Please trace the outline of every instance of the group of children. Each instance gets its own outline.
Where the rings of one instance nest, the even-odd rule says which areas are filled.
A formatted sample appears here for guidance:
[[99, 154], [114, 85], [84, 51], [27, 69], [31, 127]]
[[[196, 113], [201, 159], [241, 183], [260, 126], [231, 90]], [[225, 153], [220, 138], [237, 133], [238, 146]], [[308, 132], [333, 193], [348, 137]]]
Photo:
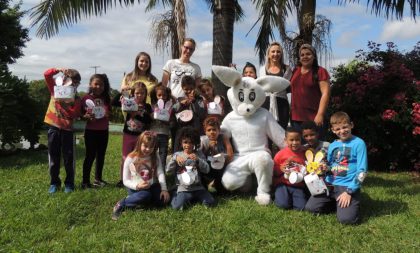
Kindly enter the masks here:
[[[124, 111], [124, 123], [120, 172], [121, 178], [119, 185], [124, 185], [128, 190], [129, 195], [116, 203], [112, 213], [112, 218], [117, 219], [126, 207], [150, 204], [161, 207], [170, 201], [173, 209], [183, 209], [188, 203], [199, 202], [209, 207], [215, 205], [215, 200], [210, 191], [223, 191], [222, 181], [223, 169], [233, 158], [233, 150], [229, 140], [220, 133], [221, 120], [224, 115], [224, 98], [215, 94], [211, 80], [202, 79], [198, 88], [192, 76], [182, 76], [181, 85], [185, 97], [173, 98], [170, 89], [160, 83], [149, 73], [149, 80], [153, 85], [146, 86], [145, 82], [125, 80], [121, 96], [112, 102], [109, 96], [110, 86], [105, 74], [95, 74], [90, 78], [88, 94], [81, 99], [76, 96], [73, 100], [59, 100], [54, 97], [54, 76], [61, 71], [68, 83], [76, 87], [80, 82], [80, 75], [75, 69], [52, 69], [46, 70], [44, 75], [52, 97], [44, 120], [48, 125], [49, 166], [51, 179], [49, 193], [55, 193], [61, 188], [61, 182], [59, 176], [60, 159], [62, 153], [67, 176], [64, 183], [66, 193], [74, 191], [74, 178], [75, 174], [73, 120], [80, 117], [86, 120], [85, 138], [86, 154], [83, 166], [83, 175], [82, 188], [100, 187], [108, 184], [102, 178], [102, 173], [108, 140], [108, 129], [111, 106], [123, 104], [125, 98], [133, 98], [137, 106], [135, 110]], [[306, 210], [316, 213], [330, 212], [336, 201], [337, 216], [342, 223], [357, 223], [360, 197], [360, 181], [367, 169], [366, 148], [362, 140], [350, 134], [353, 124], [346, 113], [336, 113], [331, 118], [331, 129], [339, 138], [330, 145], [318, 139], [317, 126], [312, 122], [303, 123], [302, 130], [287, 128], [285, 139], [287, 147], [279, 151], [274, 157], [273, 179], [274, 203], [280, 208]], [[326, 157], [325, 164], [325, 181], [330, 184], [329, 194], [308, 197], [304, 182], [292, 184], [285, 177], [294, 165], [305, 165], [304, 151], [308, 149], [324, 152]], [[177, 187], [176, 192], [169, 194], [165, 173], [171, 175]], [[256, 75], [255, 67], [246, 65], [242, 75]], [[96, 159], [95, 181], [91, 184], [90, 179], [91, 167]], [[172, 142], [172, 156], [166, 165], [170, 138]], [[302, 139], [307, 143], [303, 146]]]

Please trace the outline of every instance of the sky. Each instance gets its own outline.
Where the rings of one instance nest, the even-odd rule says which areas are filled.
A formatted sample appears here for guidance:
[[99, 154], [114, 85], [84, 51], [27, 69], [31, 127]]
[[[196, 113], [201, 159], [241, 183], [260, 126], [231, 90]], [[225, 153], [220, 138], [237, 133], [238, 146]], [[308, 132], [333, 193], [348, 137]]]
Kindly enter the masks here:
[[[148, 52], [152, 59], [152, 73], [160, 80], [162, 76], [162, 67], [170, 57], [169, 53], [156, 52], [150, 39], [150, 30], [153, 17], [165, 11], [161, 9], [145, 13], [145, 5], [143, 1], [131, 7], [115, 7], [102, 16], [83, 19], [70, 27], [61, 27], [59, 34], [47, 40], [35, 36], [36, 27], [30, 28], [31, 21], [27, 14], [22, 20], [22, 25], [30, 29], [30, 40], [23, 49], [24, 57], [18, 59], [16, 63], [8, 66], [13, 74], [28, 80], [36, 80], [43, 79], [43, 72], [50, 67], [57, 67], [76, 68], [82, 75], [82, 84], [79, 89], [86, 92], [90, 76], [95, 73], [95, 65], [97, 73], [106, 73], [110, 80], [112, 88], [118, 89], [124, 74], [133, 70], [135, 57], [140, 51]], [[400, 50], [410, 51], [420, 39], [420, 19], [416, 22], [410, 18], [407, 11], [402, 21], [374, 16], [366, 6], [366, 0], [359, 4], [338, 5], [335, 0], [317, 0], [317, 13], [326, 17], [332, 21], [331, 37], [332, 57], [326, 68], [330, 70], [339, 64], [348, 62], [353, 59], [357, 50], [367, 48], [368, 40], [383, 44], [390, 41], [394, 42]], [[197, 43], [196, 50], [190, 60], [200, 65], [204, 77], [211, 77], [212, 43], [212, 16], [204, 1], [196, 0], [187, 0], [188, 17], [187, 36], [195, 39]], [[258, 30], [258, 26], [249, 32], [258, 17], [255, 6], [246, 0], [239, 0], [245, 15], [242, 21], [234, 24], [233, 61], [241, 70], [247, 61], [258, 66], [258, 55], [254, 48]], [[37, 4], [41, 0], [28, 0], [23, 2], [20, 10], [27, 10]], [[296, 29], [295, 15], [287, 18], [287, 29], [291, 31]]]

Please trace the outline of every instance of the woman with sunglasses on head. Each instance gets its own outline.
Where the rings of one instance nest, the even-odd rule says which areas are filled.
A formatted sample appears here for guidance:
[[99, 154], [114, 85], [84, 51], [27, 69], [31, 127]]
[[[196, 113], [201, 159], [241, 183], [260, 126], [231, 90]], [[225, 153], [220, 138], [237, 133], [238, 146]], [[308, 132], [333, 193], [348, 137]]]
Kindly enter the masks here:
[[[270, 75], [282, 77], [289, 79], [291, 71], [288, 65], [284, 64], [284, 57], [283, 50], [279, 42], [272, 42], [267, 49], [265, 65], [261, 67], [259, 72], [259, 76], [263, 76]], [[284, 91], [272, 93], [266, 93], [266, 100], [262, 107], [270, 111], [279, 124], [285, 129], [287, 128], [289, 120], [289, 105], [287, 97], [287, 92], [285, 89]]]
[[187, 76], [192, 76], [195, 80], [196, 88], [200, 83], [202, 76], [200, 66], [190, 61], [190, 59], [193, 54], [195, 50], [196, 46], [194, 39], [190, 38], [184, 38], [181, 49], [181, 55], [179, 59], [174, 59], [168, 60], [163, 68], [162, 84], [170, 88], [172, 92], [172, 94], [175, 98], [184, 97], [185, 95], [182, 89], [181, 85], [181, 81], [182, 77]]

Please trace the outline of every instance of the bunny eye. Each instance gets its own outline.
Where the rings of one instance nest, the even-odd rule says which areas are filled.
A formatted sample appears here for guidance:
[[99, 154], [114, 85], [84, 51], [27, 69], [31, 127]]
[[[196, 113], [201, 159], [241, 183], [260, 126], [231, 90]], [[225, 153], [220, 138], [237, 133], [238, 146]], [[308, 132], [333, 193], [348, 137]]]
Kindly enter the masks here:
[[256, 96], [255, 93], [256, 92], [250, 92], [249, 95], [249, 99], [252, 103], [254, 101]]
[[243, 102], [244, 100], [244, 94], [242, 91], [238, 93], [238, 98], [240, 102]]

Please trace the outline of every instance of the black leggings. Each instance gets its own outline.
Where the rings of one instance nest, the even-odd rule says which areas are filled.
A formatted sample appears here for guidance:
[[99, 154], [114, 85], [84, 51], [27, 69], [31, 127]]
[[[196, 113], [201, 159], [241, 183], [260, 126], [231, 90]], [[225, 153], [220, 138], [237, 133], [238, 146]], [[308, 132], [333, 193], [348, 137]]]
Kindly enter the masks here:
[[[278, 122], [283, 129], [286, 129], [288, 125], [289, 121], [289, 112], [290, 110], [288, 100], [280, 97], [276, 97], [278, 114]], [[269, 110], [270, 101], [270, 97], [266, 95], [266, 99], [262, 107], [268, 110]]]
[[85, 141], [86, 154], [83, 165], [83, 183], [90, 183], [90, 178], [91, 168], [95, 159], [96, 159], [95, 180], [102, 180], [102, 174], [104, 165], [105, 155], [107, 147], [108, 141], [108, 134], [109, 134], [108, 130], [95, 130], [85, 129], [84, 137]]

